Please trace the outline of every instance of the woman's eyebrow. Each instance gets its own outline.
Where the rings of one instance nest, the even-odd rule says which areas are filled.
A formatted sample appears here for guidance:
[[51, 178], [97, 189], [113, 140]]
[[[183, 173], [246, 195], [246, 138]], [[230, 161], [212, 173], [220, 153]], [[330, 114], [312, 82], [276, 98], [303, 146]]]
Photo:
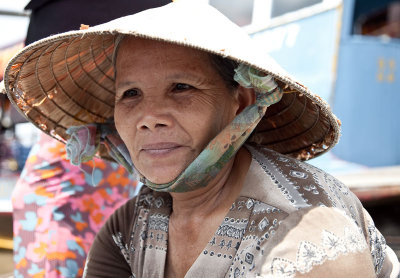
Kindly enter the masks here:
[[175, 81], [180, 79], [184, 79], [200, 83], [203, 83], [207, 81], [209, 79], [199, 74], [193, 74], [189, 72], [183, 72], [181, 73], [175, 73], [167, 76], [166, 79], [167, 80]]
[[[200, 76], [202, 75], [197, 74], [193, 74], [189, 72], [184, 72], [180, 73], [174, 73], [166, 76], [164, 80], [175, 82], [180, 80], [178, 79], [184, 79], [181, 81], [190, 81], [195, 82], [200, 84], [208, 82], [213, 82], [208, 78]], [[116, 89], [121, 88], [133, 87], [138, 85], [138, 82], [136, 81], [125, 80], [120, 82], [116, 82], [115, 90]]]
[[116, 82], [116, 86], [115, 87], [116, 89], [122, 87], [129, 87], [133, 86], [137, 84], [137, 82], [133, 81], [123, 81], [121, 82]]

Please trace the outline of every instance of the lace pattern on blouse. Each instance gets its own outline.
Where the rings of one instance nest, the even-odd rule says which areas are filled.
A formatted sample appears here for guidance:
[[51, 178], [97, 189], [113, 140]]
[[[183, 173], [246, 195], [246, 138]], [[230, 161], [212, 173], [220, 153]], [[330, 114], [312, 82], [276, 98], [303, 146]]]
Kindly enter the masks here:
[[296, 273], [299, 272], [303, 274], [310, 272], [314, 266], [323, 264], [327, 260], [335, 260], [339, 255], [351, 253], [361, 252], [367, 248], [365, 240], [361, 233], [347, 227], [345, 227], [343, 235], [339, 236], [327, 230], [323, 230], [321, 234], [321, 242], [319, 246], [309, 241], [301, 241], [298, 247], [295, 261], [291, 261], [287, 259], [277, 257], [272, 260], [271, 267], [271, 274], [266, 277], [287, 278], [295, 277]]

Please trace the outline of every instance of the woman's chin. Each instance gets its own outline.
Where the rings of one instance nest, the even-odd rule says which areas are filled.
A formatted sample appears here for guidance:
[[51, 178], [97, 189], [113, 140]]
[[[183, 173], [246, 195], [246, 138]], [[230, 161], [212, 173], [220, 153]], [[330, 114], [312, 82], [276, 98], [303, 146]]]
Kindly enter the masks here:
[[137, 167], [136, 169], [148, 180], [153, 183], [158, 184], [165, 184], [170, 182], [176, 179], [188, 166], [194, 158], [192, 157], [185, 157], [177, 156], [173, 159], [163, 160], [162, 159], [156, 160], [148, 160], [142, 161], [138, 160]]
[[147, 171], [141, 172], [144, 177], [151, 182], [155, 184], [165, 184], [170, 182], [176, 179], [183, 170], [184, 169], [180, 170], [175, 169], [167, 171], [163, 170], [151, 171]]
[[174, 180], [177, 176], [176, 176], [172, 178], [156, 177], [152, 178], [151, 176], [150, 178], [146, 177], [147, 181], [148, 179], [151, 183], [158, 184], [166, 184]]

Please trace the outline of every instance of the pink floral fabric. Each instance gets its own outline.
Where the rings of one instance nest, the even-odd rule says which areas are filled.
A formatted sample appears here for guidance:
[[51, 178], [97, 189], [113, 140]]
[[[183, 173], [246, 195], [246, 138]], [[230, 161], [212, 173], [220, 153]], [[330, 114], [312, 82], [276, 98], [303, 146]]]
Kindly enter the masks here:
[[137, 183], [124, 168], [115, 163], [106, 162], [99, 159], [82, 163], [79, 168], [70, 164], [66, 157], [65, 145], [42, 133], [38, 142], [32, 149], [23, 171], [13, 193], [12, 199], [14, 214], [14, 258], [15, 268], [14, 277], [18, 278], [23, 277], [82, 277], [86, 256], [97, 232], [111, 214], [134, 195]]

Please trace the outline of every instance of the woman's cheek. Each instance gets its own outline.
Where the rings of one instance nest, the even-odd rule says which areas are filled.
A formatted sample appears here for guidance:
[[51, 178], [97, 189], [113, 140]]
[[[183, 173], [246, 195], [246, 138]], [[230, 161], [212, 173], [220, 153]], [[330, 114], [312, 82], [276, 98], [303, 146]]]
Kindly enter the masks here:
[[128, 133], [132, 132], [133, 120], [135, 120], [131, 117], [133, 116], [129, 108], [119, 105], [119, 108], [117, 105], [115, 108], [114, 114], [114, 118], [115, 124], [117, 131], [121, 138], [127, 146], [129, 145], [128, 138], [132, 136]]

